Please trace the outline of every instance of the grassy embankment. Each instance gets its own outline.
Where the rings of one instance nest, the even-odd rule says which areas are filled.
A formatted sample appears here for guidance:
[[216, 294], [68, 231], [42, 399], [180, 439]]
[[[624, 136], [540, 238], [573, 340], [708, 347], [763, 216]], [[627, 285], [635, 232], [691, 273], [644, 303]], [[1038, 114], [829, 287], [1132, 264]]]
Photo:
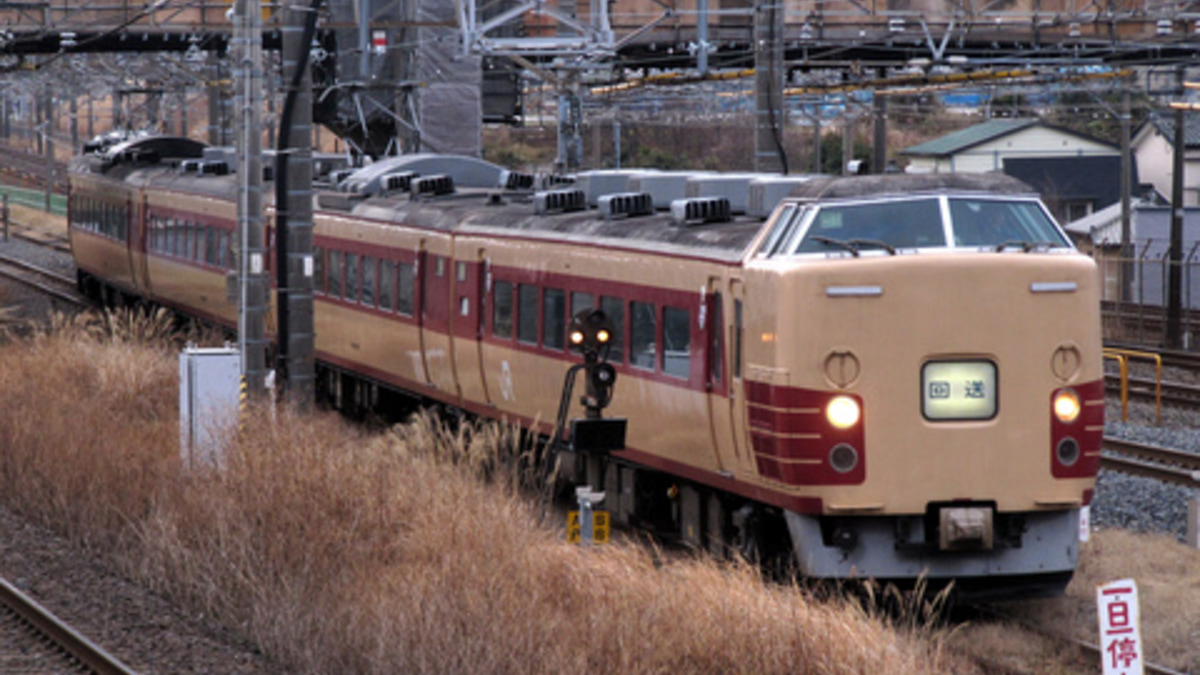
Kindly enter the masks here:
[[282, 413], [276, 426], [255, 418], [249, 435], [230, 446], [224, 471], [181, 471], [178, 446], [176, 357], [152, 324], [124, 321], [90, 324], [75, 320], [34, 338], [0, 347], [0, 388], [15, 395], [0, 397], [0, 490], [8, 507], [54, 529], [173, 599], [235, 627], [289, 671], [317, 673], [461, 673], [664, 672], [713, 673], [895, 673], [962, 672], [963, 665], [943, 650], [942, 638], [922, 629], [899, 633], [854, 608], [810, 602], [799, 590], [764, 586], [751, 570], [705, 562], [658, 562], [641, 547], [614, 545], [591, 551], [568, 547], [554, 528], [541, 523], [496, 454], [497, 431], [464, 439], [422, 422], [370, 435], [326, 413], [302, 420]]

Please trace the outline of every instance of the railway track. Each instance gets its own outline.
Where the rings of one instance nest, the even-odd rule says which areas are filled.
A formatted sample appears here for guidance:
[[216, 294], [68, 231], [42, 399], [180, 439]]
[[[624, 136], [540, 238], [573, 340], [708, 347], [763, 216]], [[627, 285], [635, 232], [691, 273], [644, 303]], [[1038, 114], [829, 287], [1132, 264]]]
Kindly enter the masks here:
[[[1186, 384], [1174, 382], [1162, 381], [1161, 386], [1163, 404], [1189, 409], [1200, 408], [1200, 386]], [[1131, 399], [1154, 401], [1156, 395], [1156, 382], [1151, 378], [1129, 377], [1128, 382], [1128, 394]], [[1120, 379], [1118, 375], [1112, 374], [1106, 374], [1106, 390], [1111, 394], [1120, 394]]]
[[73, 278], [54, 272], [6, 255], [0, 255], [0, 277], [15, 281], [78, 307], [84, 307], [90, 304], [88, 300], [78, 292]]
[[1104, 451], [1101, 457], [1101, 465], [1108, 469], [1174, 484], [1200, 488], [1200, 455], [1188, 452], [1122, 440], [1106, 436], [1104, 440]]
[[46, 609], [5, 581], [0, 578], [0, 616], [5, 617], [0, 622], [0, 669], [7, 673], [84, 672], [99, 675], [137, 675], [134, 671], [59, 619]]

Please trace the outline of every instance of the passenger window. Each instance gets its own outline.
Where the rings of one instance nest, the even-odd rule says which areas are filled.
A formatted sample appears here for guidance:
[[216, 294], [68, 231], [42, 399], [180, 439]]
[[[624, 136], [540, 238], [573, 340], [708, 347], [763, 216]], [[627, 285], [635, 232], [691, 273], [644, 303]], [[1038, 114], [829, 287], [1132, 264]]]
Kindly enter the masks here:
[[632, 302], [630, 306], [631, 322], [631, 331], [630, 344], [631, 354], [630, 363], [635, 367], [648, 370], [653, 370], [655, 365], [655, 349], [657, 325], [655, 306], [651, 303]]
[[174, 255], [176, 244], [178, 237], [177, 232], [172, 219], [167, 219], [165, 227], [165, 247], [164, 251], [169, 255]]
[[593, 293], [573, 292], [571, 295], [571, 304], [570, 317], [574, 317], [584, 310], [589, 310], [595, 307]]
[[415, 294], [414, 285], [414, 269], [413, 264], [401, 263], [398, 267], [397, 311], [402, 314], [410, 316], [413, 314]]
[[197, 227], [193, 224], [189, 222], [185, 224], [184, 235], [184, 258], [190, 261], [196, 260], [195, 231]]
[[345, 253], [345, 278], [344, 291], [346, 300], [352, 302], [358, 302], [361, 286], [359, 272], [359, 255], [351, 253]]
[[664, 374], [686, 379], [690, 376], [690, 323], [688, 310], [674, 307], [664, 307], [663, 314], [663, 347], [661, 364]]
[[362, 260], [362, 293], [361, 300], [362, 304], [369, 306], [375, 306], [375, 293], [376, 271], [377, 259], [365, 255]]
[[513, 287], [512, 282], [495, 280], [493, 290], [493, 314], [492, 333], [494, 337], [507, 339], [512, 337], [513, 304]]
[[550, 349], [563, 349], [565, 345], [566, 319], [566, 296], [564, 290], [548, 288], [544, 290], [543, 313], [543, 345]]
[[537, 345], [538, 316], [538, 287], [521, 283], [518, 287], [518, 332], [517, 339], [523, 343]]
[[394, 311], [394, 300], [396, 280], [396, 273], [397, 263], [389, 260], [380, 260], [380, 267], [379, 290], [379, 298], [378, 307], [383, 310], [388, 311]]
[[343, 254], [339, 251], [330, 251], [328, 263], [328, 292], [331, 297], [342, 298], [343, 262]]
[[218, 253], [218, 266], [225, 269], [232, 269], [231, 240], [231, 233], [224, 230], [219, 230]]
[[216, 265], [218, 256], [217, 254], [218, 242], [217, 229], [210, 227], [205, 227], [205, 262], [210, 265]]
[[611, 337], [608, 355], [610, 361], [616, 363], [624, 363], [624, 342], [625, 336], [624, 323], [624, 303], [622, 299], [613, 297], [603, 296], [600, 303], [600, 308], [612, 323], [614, 331]]
[[325, 294], [325, 250], [321, 247], [314, 247], [313, 262], [314, 260], [313, 271], [313, 292], [316, 294]]

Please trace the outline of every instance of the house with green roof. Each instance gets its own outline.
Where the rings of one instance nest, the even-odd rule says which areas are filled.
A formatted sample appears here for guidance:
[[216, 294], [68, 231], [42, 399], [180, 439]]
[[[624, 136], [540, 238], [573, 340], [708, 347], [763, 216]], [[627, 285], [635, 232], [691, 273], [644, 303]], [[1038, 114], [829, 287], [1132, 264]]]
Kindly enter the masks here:
[[902, 150], [899, 154], [908, 160], [907, 171], [915, 173], [974, 173], [1004, 170], [1006, 158], [1120, 157], [1119, 147], [1069, 129], [1047, 124], [1036, 118], [1019, 119], [994, 119]]

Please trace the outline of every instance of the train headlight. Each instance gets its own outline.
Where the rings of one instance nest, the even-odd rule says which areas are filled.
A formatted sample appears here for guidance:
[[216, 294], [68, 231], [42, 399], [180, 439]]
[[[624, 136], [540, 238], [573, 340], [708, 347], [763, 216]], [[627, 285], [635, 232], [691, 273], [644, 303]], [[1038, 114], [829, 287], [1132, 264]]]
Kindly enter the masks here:
[[1067, 424], [1073, 423], [1079, 416], [1081, 412], [1081, 402], [1078, 394], [1072, 389], [1063, 389], [1056, 393], [1053, 402], [1053, 410], [1056, 417], [1060, 422]]
[[839, 429], [847, 429], [857, 424], [861, 417], [861, 410], [857, 401], [849, 396], [837, 396], [830, 401], [826, 408], [826, 418], [831, 425]]

